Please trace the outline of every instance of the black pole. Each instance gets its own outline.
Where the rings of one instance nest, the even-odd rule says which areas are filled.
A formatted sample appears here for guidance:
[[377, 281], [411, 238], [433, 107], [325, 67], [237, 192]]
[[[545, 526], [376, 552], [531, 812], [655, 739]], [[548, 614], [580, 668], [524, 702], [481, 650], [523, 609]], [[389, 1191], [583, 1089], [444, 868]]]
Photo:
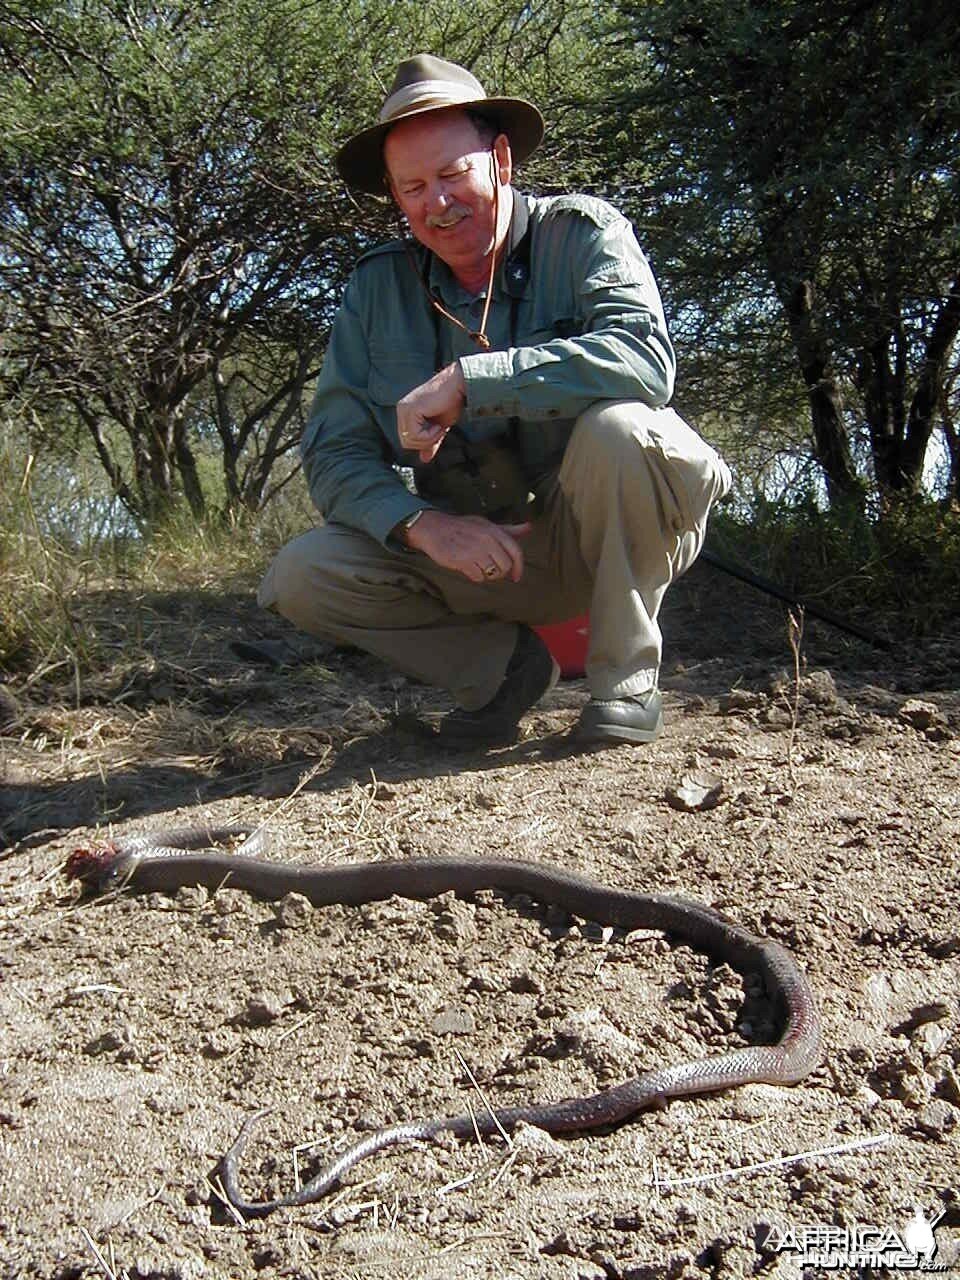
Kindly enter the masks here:
[[807, 614], [863, 641], [880, 649], [889, 650], [891, 646], [890, 642], [872, 633], [820, 606], [812, 603], [787, 591], [784, 587], [728, 560], [703, 547], [700, 558], [725, 573], [775, 598], [802, 609]]

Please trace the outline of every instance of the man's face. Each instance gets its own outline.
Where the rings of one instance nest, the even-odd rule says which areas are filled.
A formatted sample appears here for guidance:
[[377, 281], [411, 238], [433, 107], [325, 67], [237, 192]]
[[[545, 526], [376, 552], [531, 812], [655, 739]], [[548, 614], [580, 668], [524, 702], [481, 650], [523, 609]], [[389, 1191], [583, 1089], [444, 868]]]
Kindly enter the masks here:
[[[471, 276], [485, 269], [485, 259], [495, 242], [495, 171], [502, 186], [509, 183], [511, 172], [509, 144], [504, 134], [497, 137], [492, 151], [468, 116], [455, 108], [408, 120], [391, 129], [385, 141], [384, 155], [392, 193], [414, 236], [460, 276]], [[501, 221], [509, 214], [508, 201], [501, 200]]]

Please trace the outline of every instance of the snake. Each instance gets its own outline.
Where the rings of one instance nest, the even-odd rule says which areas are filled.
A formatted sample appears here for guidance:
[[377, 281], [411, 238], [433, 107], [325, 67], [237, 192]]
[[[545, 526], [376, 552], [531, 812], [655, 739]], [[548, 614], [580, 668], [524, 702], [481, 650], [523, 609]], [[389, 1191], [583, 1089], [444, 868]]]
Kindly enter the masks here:
[[[744, 972], [759, 974], [778, 1009], [781, 1036], [774, 1043], [750, 1045], [675, 1064], [661, 1065], [591, 1095], [388, 1125], [353, 1143], [299, 1188], [270, 1200], [247, 1201], [240, 1187], [239, 1163], [253, 1129], [270, 1108], [250, 1114], [217, 1166], [225, 1198], [243, 1218], [262, 1218], [279, 1209], [300, 1207], [320, 1200], [361, 1161], [397, 1144], [430, 1141], [447, 1132], [460, 1140], [505, 1134], [523, 1122], [556, 1136], [620, 1124], [644, 1108], [678, 1097], [705, 1094], [757, 1082], [786, 1086], [803, 1080], [821, 1061], [822, 1027], [810, 981], [792, 953], [774, 940], [755, 935], [716, 910], [692, 899], [616, 888], [547, 862], [480, 856], [445, 856], [317, 865], [286, 863], [259, 856], [266, 850], [264, 833], [234, 826], [172, 828], [74, 851], [65, 870], [95, 892], [124, 888], [171, 892], [183, 886], [234, 887], [271, 901], [297, 892], [319, 907], [332, 904], [357, 905], [398, 897], [427, 900], [452, 891], [464, 897], [485, 889], [508, 895], [524, 895], [580, 918], [624, 930], [656, 929]], [[241, 837], [245, 842], [231, 852], [214, 847]]]

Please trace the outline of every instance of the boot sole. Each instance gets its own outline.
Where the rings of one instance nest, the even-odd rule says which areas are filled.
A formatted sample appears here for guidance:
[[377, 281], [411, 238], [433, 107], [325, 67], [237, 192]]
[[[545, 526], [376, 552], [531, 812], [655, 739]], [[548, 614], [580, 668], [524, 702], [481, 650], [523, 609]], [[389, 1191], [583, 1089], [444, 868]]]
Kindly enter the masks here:
[[654, 741], [660, 736], [663, 726], [663, 716], [661, 711], [656, 722], [652, 727], [635, 727], [623, 724], [598, 722], [593, 724], [580, 722], [575, 731], [575, 737], [582, 742], [603, 742], [650, 743]]
[[[482, 728], [478, 723], [467, 729], [461, 724], [454, 727], [449, 726], [446, 721], [442, 721], [437, 734], [438, 739], [445, 745], [456, 747], [513, 746], [519, 739], [519, 720], [511, 724], [501, 725], [495, 724], [488, 728]], [[561, 668], [554, 659], [549, 679], [541, 694], [521, 714], [520, 718], [532, 711], [545, 696], [555, 688], [561, 677]]]

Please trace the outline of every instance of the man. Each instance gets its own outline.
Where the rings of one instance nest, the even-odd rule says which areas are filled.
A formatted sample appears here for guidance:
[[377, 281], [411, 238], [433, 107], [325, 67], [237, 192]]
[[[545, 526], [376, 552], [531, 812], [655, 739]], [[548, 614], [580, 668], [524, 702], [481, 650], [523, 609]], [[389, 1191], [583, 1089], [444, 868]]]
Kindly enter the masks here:
[[[628, 222], [608, 204], [582, 195], [535, 200], [512, 190], [513, 167], [533, 151], [544, 135], [541, 113], [523, 99], [489, 98], [471, 73], [445, 60], [423, 54], [401, 63], [377, 123], [346, 142], [336, 159], [345, 181], [370, 193], [389, 193], [415, 239], [389, 242], [359, 259], [335, 322], [302, 446], [305, 474], [324, 523], [283, 548], [268, 571], [258, 598], [311, 634], [357, 645], [414, 677], [449, 690], [459, 705], [440, 722], [439, 736], [450, 743], [500, 744], [516, 740], [520, 719], [555, 683], [558, 668], [532, 626], [591, 613], [587, 676], [591, 695], [575, 731], [584, 742], [650, 742], [661, 732], [659, 608], [667, 586], [701, 550], [709, 507], [730, 485], [729, 471], [713, 450], [669, 409], [676, 364], [656, 284]], [[413, 468], [415, 491], [406, 486], [397, 467]]]

